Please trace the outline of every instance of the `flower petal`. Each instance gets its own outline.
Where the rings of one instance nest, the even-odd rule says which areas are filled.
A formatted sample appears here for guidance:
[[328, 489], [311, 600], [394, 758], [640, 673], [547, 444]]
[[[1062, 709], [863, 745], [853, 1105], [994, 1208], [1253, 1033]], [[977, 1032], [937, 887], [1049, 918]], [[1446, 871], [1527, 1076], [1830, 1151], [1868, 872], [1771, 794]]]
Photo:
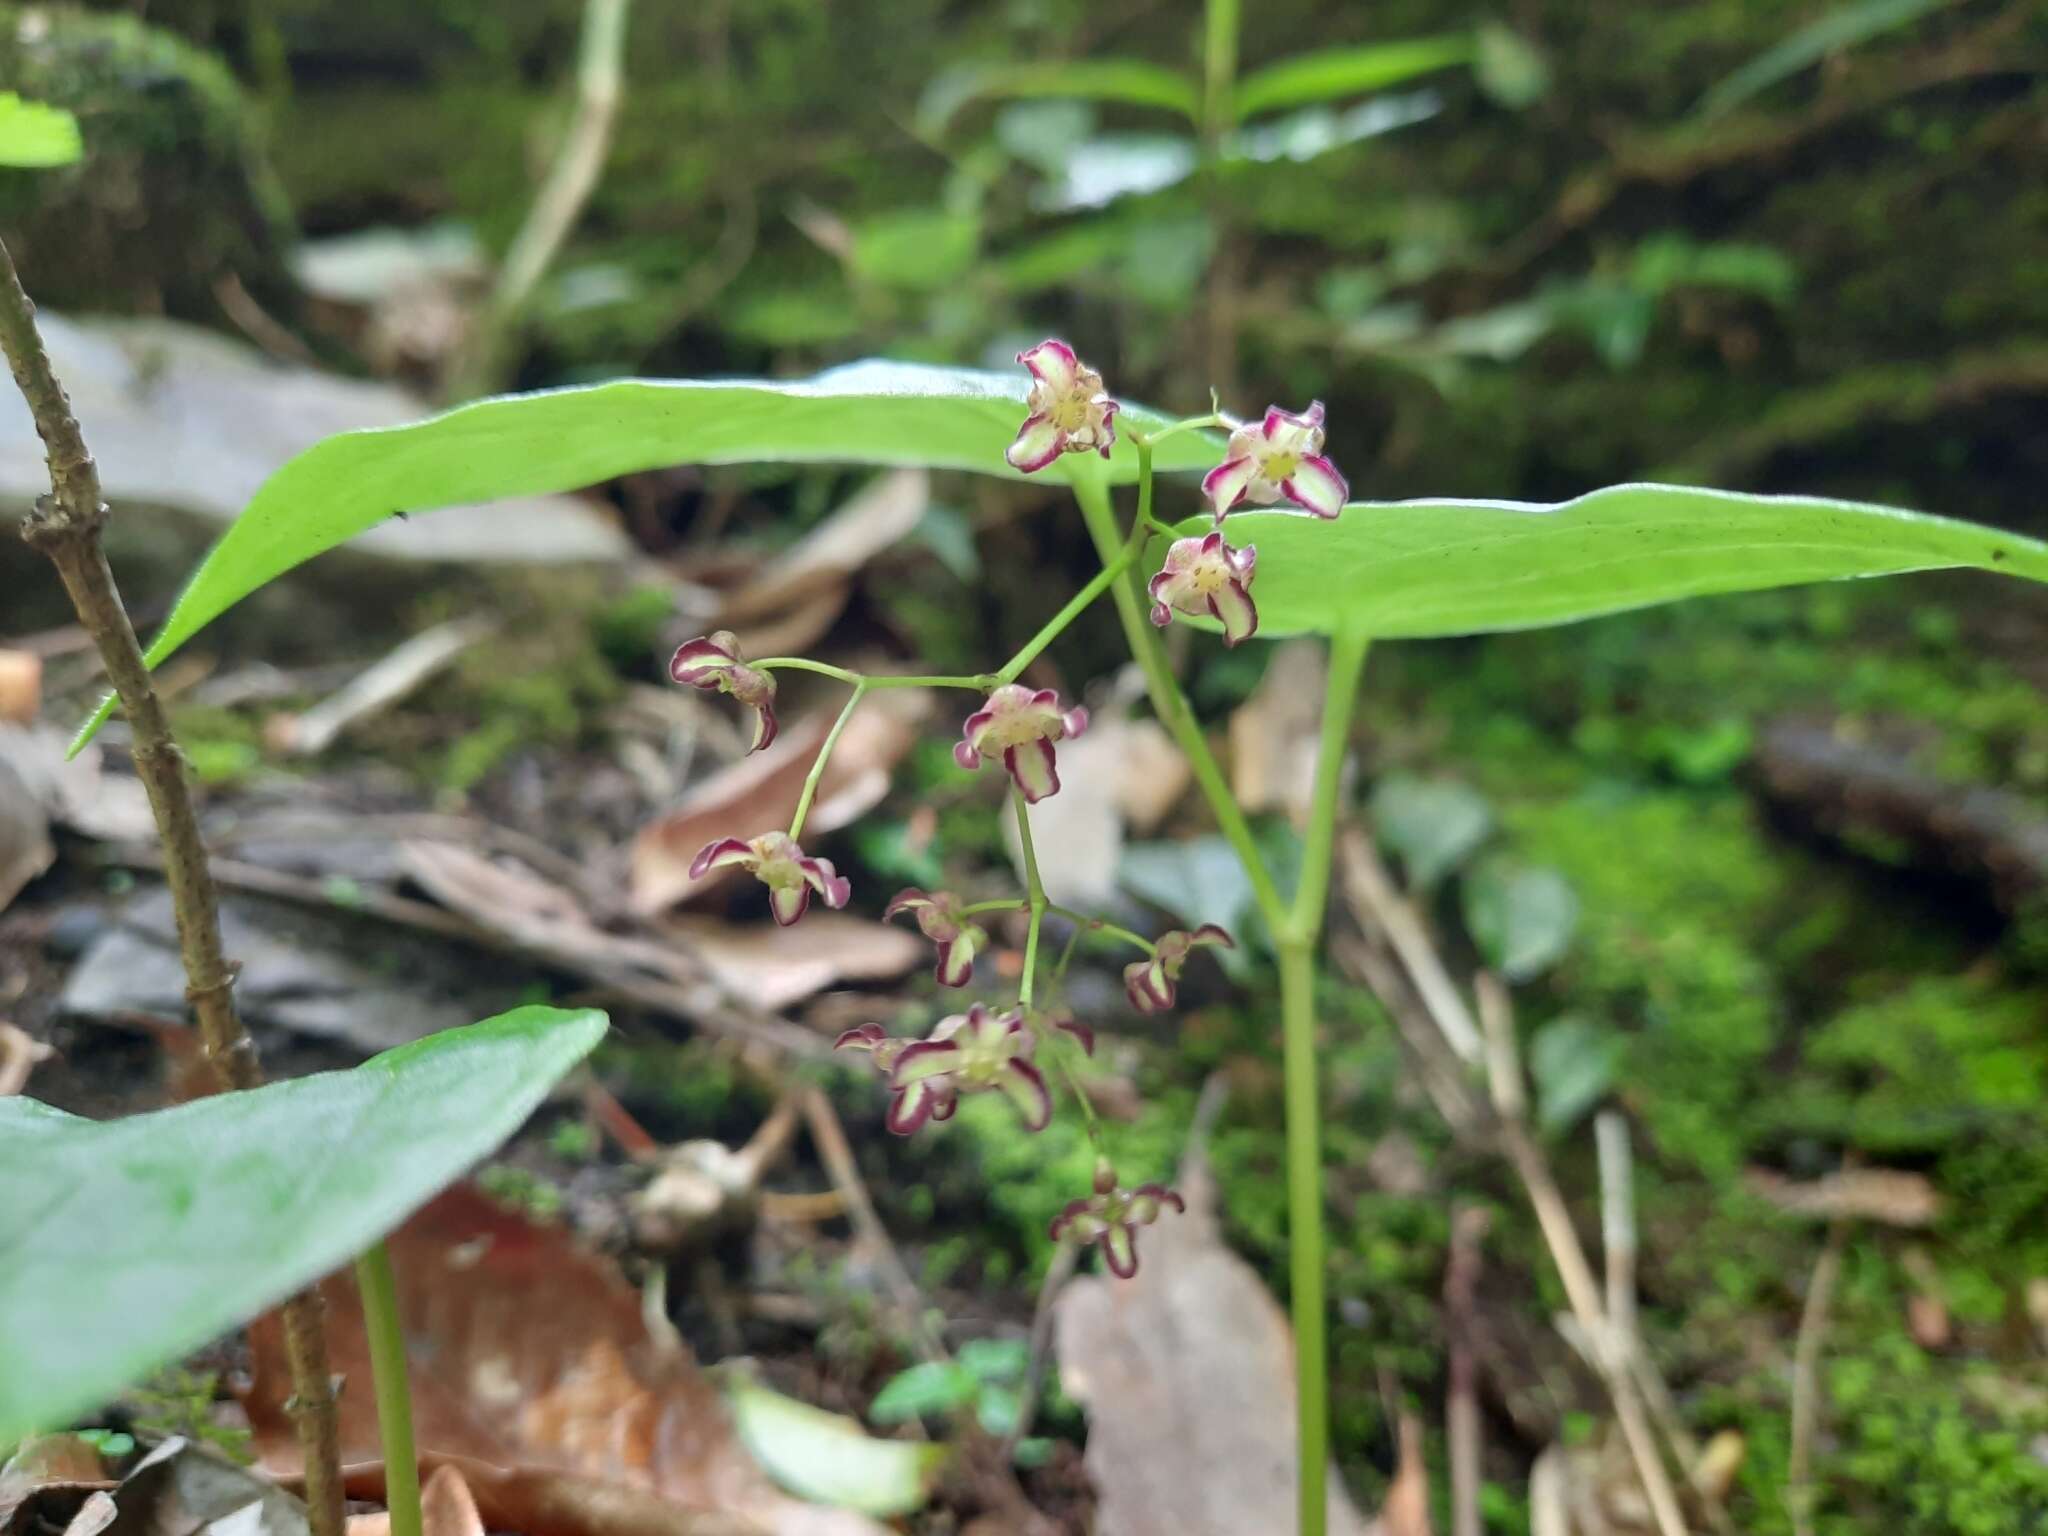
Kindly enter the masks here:
[[749, 753], [765, 750], [775, 739], [779, 728], [777, 716], [771, 702], [754, 705], [753, 735], [748, 749]]
[[1055, 338], [1050, 338], [1016, 355], [1016, 361], [1026, 367], [1035, 379], [1056, 394], [1065, 394], [1074, 388], [1080, 369], [1077, 353], [1066, 343]]
[[852, 1048], [873, 1050], [888, 1037], [885, 1029], [879, 1023], [868, 1023], [842, 1032], [835, 1041], [834, 1049]]
[[899, 1056], [891, 1081], [897, 1087], [930, 1078], [943, 1076], [957, 1070], [960, 1059], [960, 1047], [951, 1040], [928, 1040], [911, 1043]]
[[976, 945], [964, 932], [959, 938], [938, 942], [935, 978], [939, 985], [956, 988], [968, 985], [973, 976]]
[[1176, 1191], [1155, 1183], [1147, 1183], [1130, 1192], [1126, 1208], [1129, 1221], [1138, 1224], [1150, 1224], [1168, 1207], [1179, 1213], [1185, 1213], [1185, 1201]]
[[1174, 1003], [1176, 990], [1164, 960], [1156, 958], [1130, 963], [1124, 969], [1124, 982], [1129, 1003], [1139, 1012], [1152, 1013], [1170, 1010]]
[[1322, 402], [1316, 399], [1300, 414], [1288, 412], [1277, 406], [1270, 405], [1260, 426], [1261, 433], [1275, 452], [1305, 454], [1313, 454], [1322, 446], [1326, 413]]
[[1227, 930], [1214, 923], [1204, 923], [1187, 935], [1190, 945], [1208, 945], [1231, 949], [1236, 949], [1234, 940]]
[[1210, 500], [1218, 522], [1245, 496], [1247, 486], [1256, 473], [1256, 462], [1249, 455], [1228, 459], [1205, 476], [1201, 485], [1202, 494]]
[[1280, 483], [1287, 497], [1305, 510], [1321, 518], [1334, 519], [1339, 516], [1348, 498], [1348, 484], [1330, 460], [1317, 455], [1304, 455], [1298, 462], [1292, 475]]
[[1088, 727], [1090, 716], [1086, 706], [1077, 704], [1059, 716], [1060, 735], [1057, 739], [1074, 739], [1084, 734]]
[[1041, 1131], [1049, 1124], [1052, 1116], [1052, 1102], [1050, 1092], [1043, 1076], [1035, 1066], [1021, 1059], [1012, 1058], [997, 1077], [997, 1085], [1019, 1113], [1027, 1129], [1034, 1132]]
[[772, 918], [781, 926], [792, 926], [801, 919], [807, 909], [810, 896], [810, 889], [806, 885], [771, 886], [769, 900]]
[[1107, 1266], [1113, 1274], [1122, 1279], [1132, 1278], [1137, 1271], [1138, 1263], [1134, 1229], [1121, 1221], [1108, 1224], [1099, 1241]]
[[1026, 417], [1013, 441], [1005, 450], [1005, 461], [1022, 473], [1034, 473], [1048, 466], [1061, 456], [1067, 435], [1048, 413]]
[[910, 1135], [918, 1129], [929, 1119], [947, 1117], [936, 1113], [944, 1097], [933, 1083], [916, 1081], [894, 1089], [885, 1119], [885, 1127], [896, 1135]]
[[836, 910], [844, 907], [850, 898], [850, 882], [846, 877], [839, 876], [830, 860], [819, 857], [800, 857], [796, 861], [807, 883], [819, 893], [829, 907]]
[[737, 838], [728, 837], [708, 843], [693, 859], [689, 869], [690, 879], [699, 880], [715, 869], [757, 864], [758, 856], [750, 844]]
[[1071, 1201], [1049, 1223], [1048, 1234], [1055, 1242], [1069, 1237], [1078, 1242], [1092, 1241], [1101, 1235], [1103, 1223], [1091, 1200], [1083, 1198]]
[[883, 915], [885, 919], [891, 919], [905, 912], [915, 912], [935, 905], [931, 895], [916, 887], [908, 887], [899, 892], [887, 905]]
[[1055, 1027], [1071, 1035], [1080, 1046], [1085, 1055], [1092, 1057], [1095, 1051], [1095, 1036], [1093, 1028], [1069, 1014], [1060, 1014], [1051, 1021]]
[[1208, 605], [1211, 613], [1222, 626], [1226, 647], [1232, 647], [1256, 634], [1258, 626], [1257, 609], [1245, 584], [1234, 579], [1219, 585], [1208, 597]]
[[1056, 769], [1056, 756], [1051, 742], [1041, 738], [1003, 749], [1004, 764], [1027, 804], [1033, 804], [1057, 792], [1060, 786]]
[[738, 662], [739, 656], [735, 638], [730, 631], [719, 631], [712, 635], [687, 641], [672, 656], [669, 669], [672, 680], [684, 686], [716, 688], [718, 675], [729, 672]]

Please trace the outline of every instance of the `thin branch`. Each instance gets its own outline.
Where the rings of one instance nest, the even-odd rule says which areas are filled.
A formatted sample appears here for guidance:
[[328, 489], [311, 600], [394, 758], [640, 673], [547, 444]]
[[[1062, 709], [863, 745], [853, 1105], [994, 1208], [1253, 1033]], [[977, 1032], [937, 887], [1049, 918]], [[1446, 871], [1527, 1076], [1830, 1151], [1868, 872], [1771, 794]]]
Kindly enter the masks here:
[[1477, 1328], [1477, 1288], [1483, 1260], [1482, 1244], [1491, 1219], [1482, 1207], [1464, 1207], [1453, 1213], [1450, 1252], [1444, 1284], [1444, 1301], [1449, 1339], [1446, 1422], [1451, 1500], [1451, 1536], [1483, 1536], [1480, 1500], [1483, 1443], [1478, 1400], [1478, 1366], [1474, 1338]]
[[[262, 1079], [256, 1052], [235, 1011], [232, 990], [235, 970], [223, 953], [215, 894], [183, 759], [106, 560], [100, 535], [107, 516], [97, 469], [35, 324], [34, 311], [5, 245], [0, 243], [0, 343], [44, 442], [53, 492], [24, 524], [24, 538], [52, 561], [117, 693], [132, 729], [134, 762], [157, 824], [187, 982], [187, 996], [198, 1024], [204, 1055], [220, 1090], [255, 1087]], [[309, 1519], [315, 1536], [342, 1536], [343, 1514], [334, 1395], [326, 1360], [323, 1308], [317, 1291], [310, 1289], [282, 1306], [300, 1442], [307, 1466]]]
[[623, 89], [623, 61], [630, 0], [586, 0], [578, 66], [576, 104], [566, 137], [526, 219], [508, 251], [492, 293], [477, 320], [475, 330], [451, 374], [451, 393], [459, 400], [496, 388], [510, 334], [534, 289], [573, 228], [596, 185], [611, 145], [612, 131]]
[[1812, 1448], [1819, 1416], [1818, 1368], [1827, 1330], [1833, 1290], [1837, 1281], [1851, 1223], [1839, 1218], [1831, 1224], [1828, 1237], [1810, 1280], [1795, 1347], [1790, 1418], [1790, 1443], [1786, 1496], [1795, 1536], [1811, 1536], [1815, 1494], [1811, 1476]]

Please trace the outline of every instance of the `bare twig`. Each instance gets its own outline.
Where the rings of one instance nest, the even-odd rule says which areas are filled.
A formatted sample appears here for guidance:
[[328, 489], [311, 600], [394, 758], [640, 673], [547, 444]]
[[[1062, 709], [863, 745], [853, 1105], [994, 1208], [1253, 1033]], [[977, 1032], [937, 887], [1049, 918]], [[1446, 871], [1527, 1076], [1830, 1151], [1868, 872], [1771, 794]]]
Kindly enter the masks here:
[[[131, 726], [135, 769], [145, 788], [161, 839], [164, 872], [172, 897], [189, 999], [213, 1076], [223, 1091], [255, 1086], [262, 1079], [255, 1050], [235, 1011], [232, 988], [235, 970], [223, 953], [215, 894], [182, 757], [104, 554], [100, 534], [107, 516], [98, 471], [35, 325], [34, 312], [5, 244], [0, 244], [0, 343], [44, 442], [53, 492], [24, 524], [24, 536], [53, 562], [84, 628], [90, 633]], [[342, 1536], [343, 1515], [334, 1396], [327, 1368], [322, 1307], [317, 1290], [309, 1290], [282, 1306], [297, 1411], [296, 1420], [307, 1469], [309, 1518], [315, 1536]]]
[[1355, 828], [1344, 835], [1344, 877], [1352, 902], [1373, 912], [1448, 1044], [1465, 1062], [1479, 1063], [1485, 1048], [1461, 993], [1451, 979], [1414, 905], [1400, 895], [1369, 837]]
[[1811, 1472], [1812, 1448], [1819, 1412], [1818, 1366], [1827, 1330], [1833, 1289], [1837, 1281], [1850, 1227], [1848, 1220], [1839, 1219], [1831, 1224], [1828, 1237], [1810, 1280], [1795, 1347], [1790, 1418], [1790, 1445], [1787, 1475], [1787, 1501], [1795, 1536], [1811, 1536], [1814, 1495]]
[[[1564, 1200], [1541, 1149], [1522, 1117], [1525, 1094], [1510, 1002], [1505, 985], [1488, 971], [1479, 973], [1475, 985], [1493, 1080], [1494, 1101], [1502, 1117], [1502, 1140], [1528, 1194], [1566, 1292], [1575, 1321], [1586, 1338], [1591, 1362], [1605, 1380], [1624, 1438], [1662, 1536], [1684, 1536], [1686, 1526], [1678, 1499], [1636, 1386], [1609, 1320], [1604, 1314], [1600, 1292]], [[1512, 1084], [1502, 1084], [1500, 1075], [1509, 1074]]]
[[497, 623], [487, 616], [474, 615], [435, 626], [412, 636], [330, 696], [295, 717], [282, 721], [274, 746], [293, 755], [314, 755], [323, 751], [348, 727], [397, 703], [468, 649], [493, 633]]
[[821, 1089], [811, 1088], [803, 1092], [802, 1107], [813, 1145], [847, 1208], [848, 1217], [861, 1244], [869, 1250], [905, 1319], [920, 1353], [926, 1360], [941, 1361], [948, 1358], [943, 1344], [929, 1324], [925, 1300], [878, 1215], [855, 1160], [843, 1126], [830, 1100]]
[[493, 290], [451, 375], [451, 393], [460, 400], [496, 386], [510, 333], [533, 290], [573, 228], [594, 188], [608, 153], [622, 90], [626, 27], [631, 0], [586, 0], [578, 67], [576, 104], [566, 137], [526, 219], [506, 255]]
[[1446, 1421], [1451, 1499], [1451, 1536], [1482, 1536], [1483, 1527], [1479, 1499], [1482, 1476], [1482, 1445], [1478, 1398], [1478, 1366], [1475, 1345], [1478, 1279], [1483, 1261], [1482, 1245], [1491, 1218], [1482, 1207], [1464, 1207], [1452, 1219], [1450, 1255], [1444, 1283], [1444, 1300], [1449, 1341]]
[[1632, 1346], [1636, 1338], [1637, 1298], [1635, 1269], [1637, 1244], [1634, 1210], [1632, 1153], [1626, 1120], [1617, 1111], [1607, 1110], [1597, 1116], [1594, 1124], [1601, 1188], [1602, 1242], [1606, 1273], [1607, 1314], [1611, 1326]]

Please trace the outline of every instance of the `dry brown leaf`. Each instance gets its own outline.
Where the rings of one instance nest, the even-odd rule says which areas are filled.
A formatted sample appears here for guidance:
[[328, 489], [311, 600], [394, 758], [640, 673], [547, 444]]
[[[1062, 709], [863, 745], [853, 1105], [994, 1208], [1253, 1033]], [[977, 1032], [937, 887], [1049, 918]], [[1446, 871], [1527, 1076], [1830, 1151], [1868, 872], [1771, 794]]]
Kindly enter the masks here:
[[662, 926], [682, 943], [612, 933], [597, 926], [572, 894], [522, 866], [487, 858], [459, 845], [408, 839], [399, 845], [400, 862], [412, 879], [444, 905], [505, 936], [541, 958], [573, 955], [584, 962], [607, 962], [686, 984], [698, 981], [706, 969], [721, 987], [767, 1011], [776, 1011], [842, 981], [891, 979], [914, 969], [926, 951], [913, 933], [845, 914], [820, 911], [810, 913], [799, 931], [767, 924], [739, 925], [708, 917], [676, 918]]
[[1399, 1439], [1395, 1474], [1389, 1484], [1379, 1517], [1380, 1536], [1433, 1536], [1429, 1507], [1429, 1485], [1426, 1464], [1422, 1449], [1423, 1429], [1421, 1422], [1411, 1414], [1403, 1412], [1398, 1421]]
[[[1140, 1235], [1141, 1268], [1133, 1279], [1091, 1278], [1071, 1282], [1056, 1304], [1057, 1357], [1063, 1389], [1086, 1406], [1090, 1421], [1085, 1463], [1098, 1493], [1096, 1536], [1234, 1536], [1291, 1530], [1295, 1522], [1295, 1384], [1292, 1341], [1285, 1315], [1249, 1266], [1223, 1245], [1216, 1218], [1214, 1182], [1204, 1168], [1189, 1167], [1178, 1185], [1188, 1205], [1185, 1215], [1167, 1214]], [[1327, 1527], [1334, 1536], [1366, 1536], [1369, 1527], [1331, 1476]]]
[[1740, 1430], [1724, 1429], [1715, 1434], [1701, 1450], [1696, 1464], [1689, 1471], [1689, 1481], [1702, 1497], [1715, 1503], [1726, 1502], [1746, 1457], [1746, 1441]]
[[90, 1493], [64, 1529], [64, 1536], [97, 1536], [112, 1525], [118, 1514], [118, 1508], [111, 1494], [105, 1491], [95, 1491]]
[[22, 1443], [0, 1467], [0, 1536], [13, 1532], [67, 1524], [90, 1494], [116, 1486], [105, 1474], [105, 1465], [97, 1448], [74, 1434], [60, 1434], [32, 1438]]
[[1324, 702], [1326, 663], [1320, 642], [1298, 638], [1278, 645], [1259, 685], [1229, 719], [1229, 735], [1233, 791], [1246, 812], [1283, 811], [1297, 827], [1305, 825], [1312, 800]]
[[11, 1022], [0, 1020], [0, 1098], [16, 1094], [23, 1090], [35, 1066], [55, 1054], [47, 1043], [36, 1040]]
[[[514, 1474], [564, 1473], [658, 1495], [677, 1509], [737, 1516], [776, 1536], [875, 1536], [879, 1528], [861, 1516], [799, 1503], [776, 1490], [736, 1437], [720, 1394], [680, 1345], [648, 1335], [640, 1297], [610, 1262], [576, 1247], [570, 1235], [499, 1208], [465, 1185], [439, 1196], [388, 1239], [411, 1360], [416, 1440], [424, 1453], [469, 1458]], [[262, 1463], [278, 1471], [299, 1467], [296, 1435], [285, 1408], [291, 1385], [274, 1317], [251, 1328], [252, 1369], [244, 1400]], [[322, 1284], [330, 1308], [330, 1366], [354, 1383], [371, 1380], [360, 1302], [351, 1278], [342, 1273]], [[344, 1460], [371, 1460], [379, 1446], [372, 1393], [344, 1393], [338, 1428]], [[488, 1481], [463, 1471], [489, 1522]]]
[[869, 561], [907, 536], [924, 515], [930, 500], [929, 475], [920, 469], [898, 469], [878, 476], [809, 534], [722, 602], [713, 627], [735, 630], [748, 655], [772, 655], [801, 650], [823, 636], [846, 606], [853, 578]]
[[1872, 1168], [1851, 1168], [1811, 1181], [1794, 1181], [1768, 1169], [1750, 1168], [1743, 1179], [1749, 1189], [1786, 1214], [1815, 1220], [1866, 1219], [1895, 1227], [1914, 1228], [1929, 1226], [1941, 1216], [1942, 1199], [1928, 1178], [1913, 1172]]
[[[434, 1468], [426, 1478], [421, 1493], [421, 1536], [486, 1536], [486, 1530], [475, 1499], [459, 1466], [445, 1463]], [[347, 1536], [390, 1536], [391, 1518], [388, 1510], [349, 1517], [346, 1524]]]
[[31, 652], [14, 649], [0, 649], [0, 721], [24, 724], [32, 723], [40, 713], [42, 665], [41, 658]]
[[[473, 1459], [429, 1453], [420, 1456], [420, 1471], [430, 1477], [444, 1467], [459, 1470], [488, 1530], [530, 1536], [765, 1536], [765, 1527], [736, 1515], [683, 1509], [653, 1493], [617, 1483], [558, 1472], [499, 1468]], [[386, 1496], [383, 1467], [379, 1462], [346, 1466], [343, 1484], [349, 1498], [382, 1502]]]
[[[821, 715], [788, 725], [768, 750], [748, 756], [695, 787], [675, 807], [641, 828], [631, 848], [630, 885], [633, 908], [644, 914], [657, 913], [701, 893], [731, 873], [720, 870], [700, 882], [689, 877], [689, 864], [706, 844], [725, 835], [747, 838], [787, 825], [811, 765], [832, 723]], [[889, 771], [910, 747], [930, 701], [912, 690], [890, 690], [870, 696], [847, 724], [823, 776], [806, 826], [806, 841], [845, 825], [875, 805], [887, 792]]]

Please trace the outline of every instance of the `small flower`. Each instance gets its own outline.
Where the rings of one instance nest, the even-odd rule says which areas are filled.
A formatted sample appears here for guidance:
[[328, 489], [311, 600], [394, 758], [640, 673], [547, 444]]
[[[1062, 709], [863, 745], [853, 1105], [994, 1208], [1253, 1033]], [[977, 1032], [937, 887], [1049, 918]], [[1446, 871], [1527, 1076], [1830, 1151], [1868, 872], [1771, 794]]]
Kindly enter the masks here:
[[1163, 627], [1169, 623], [1173, 611], [1214, 618], [1223, 626], [1225, 646], [1232, 646], [1256, 634], [1259, 616], [1249, 590], [1255, 573], [1256, 547], [1233, 548], [1218, 530], [1204, 536], [1178, 539], [1169, 546], [1162, 568], [1149, 582], [1152, 623]]
[[963, 740], [953, 748], [956, 761], [966, 770], [978, 769], [984, 756], [1000, 753], [1004, 764], [1027, 803], [1034, 803], [1059, 791], [1054, 742], [1081, 735], [1088, 723], [1087, 710], [1079, 705], [1062, 713], [1055, 690], [1033, 690], [1021, 684], [1007, 684], [988, 696], [985, 707], [968, 718], [963, 726]]
[[1073, 1037], [1086, 1056], [1093, 1057], [1095, 1049], [1095, 1035], [1092, 1027], [1080, 1021], [1069, 1010], [1059, 1009], [1039, 1016], [1039, 1022], [1045, 1026], [1062, 1031]]
[[884, 918], [892, 918], [904, 912], [914, 912], [919, 929], [938, 947], [936, 978], [941, 986], [964, 987], [971, 980], [975, 957], [989, 942], [985, 930], [962, 917], [959, 898], [944, 892], [929, 894], [913, 886], [899, 893], [885, 909]]
[[[942, 1122], [952, 1117], [958, 1105], [952, 1082], [943, 1076], [915, 1080], [901, 1086], [891, 1085], [891, 1103], [884, 1122], [893, 1133], [908, 1135], [927, 1121]], [[871, 1023], [843, 1032], [835, 1043], [835, 1049], [864, 1049], [872, 1052], [875, 1068], [884, 1078], [891, 1078], [899, 1058], [914, 1041], [889, 1037], [881, 1025]]]
[[1120, 406], [1105, 393], [1101, 374], [1080, 362], [1071, 346], [1051, 338], [1016, 356], [1034, 378], [1026, 402], [1029, 414], [1005, 454], [1008, 464], [1026, 474], [1043, 469], [1064, 453], [1095, 449], [1106, 459], [1115, 440], [1114, 417]]
[[1320, 454], [1325, 439], [1323, 403], [1315, 400], [1300, 416], [1271, 406], [1260, 424], [1238, 424], [1228, 442], [1225, 461], [1204, 478], [1201, 492], [1212, 500], [1219, 525], [1226, 514], [1244, 500], [1269, 506], [1283, 497], [1320, 518], [1335, 519], [1348, 498], [1348, 484], [1330, 460]]
[[1109, 1270], [1120, 1278], [1130, 1279], [1137, 1272], [1136, 1227], [1152, 1224], [1167, 1206], [1184, 1214], [1186, 1205], [1179, 1193], [1153, 1182], [1128, 1191], [1118, 1188], [1116, 1170], [1104, 1159], [1098, 1159], [1093, 1197], [1071, 1201], [1051, 1223], [1048, 1232], [1056, 1242], [1069, 1238], [1080, 1243], [1099, 1243]]
[[769, 888], [771, 912], [779, 925], [794, 925], [805, 912], [813, 889], [833, 909], [845, 907], [850, 897], [850, 882], [838, 875], [829, 860], [807, 856], [796, 842], [782, 832], [771, 832], [749, 841], [729, 837], [707, 844], [693, 859], [689, 872], [692, 880], [700, 880], [713, 870], [729, 867], [744, 868]]
[[[1053, 1104], [1044, 1078], [1030, 1060], [1036, 1038], [1019, 1010], [996, 1015], [977, 1002], [964, 1014], [943, 1019], [926, 1040], [909, 1044], [897, 1055], [891, 1075], [891, 1086], [899, 1093], [922, 1084], [927, 1094], [951, 1095], [999, 1089], [1020, 1113], [1027, 1129], [1039, 1132], [1050, 1122]], [[893, 1105], [888, 1128], [904, 1135], [928, 1118], [946, 1118], [932, 1109], [920, 1113], [914, 1105], [900, 1116]]]
[[1166, 1011], [1174, 1006], [1178, 982], [1188, 957], [1195, 948], [1205, 946], [1235, 948], [1234, 941], [1225, 930], [1215, 924], [1204, 924], [1191, 933], [1175, 930], [1162, 935], [1149, 959], [1135, 962], [1125, 968], [1124, 979], [1128, 999], [1137, 1011], [1149, 1013]]
[[774, 708], [776, 685], [772, 675], [744, 664], [735, 635], [723, 630], [689, 641], [679, 647], [670, 661], [670, 676], [676, 683], [703, 691], [729, 694], [754, 711], [754, 732], [749, 752], [765, 749], [776, 737], [778, 724]]

